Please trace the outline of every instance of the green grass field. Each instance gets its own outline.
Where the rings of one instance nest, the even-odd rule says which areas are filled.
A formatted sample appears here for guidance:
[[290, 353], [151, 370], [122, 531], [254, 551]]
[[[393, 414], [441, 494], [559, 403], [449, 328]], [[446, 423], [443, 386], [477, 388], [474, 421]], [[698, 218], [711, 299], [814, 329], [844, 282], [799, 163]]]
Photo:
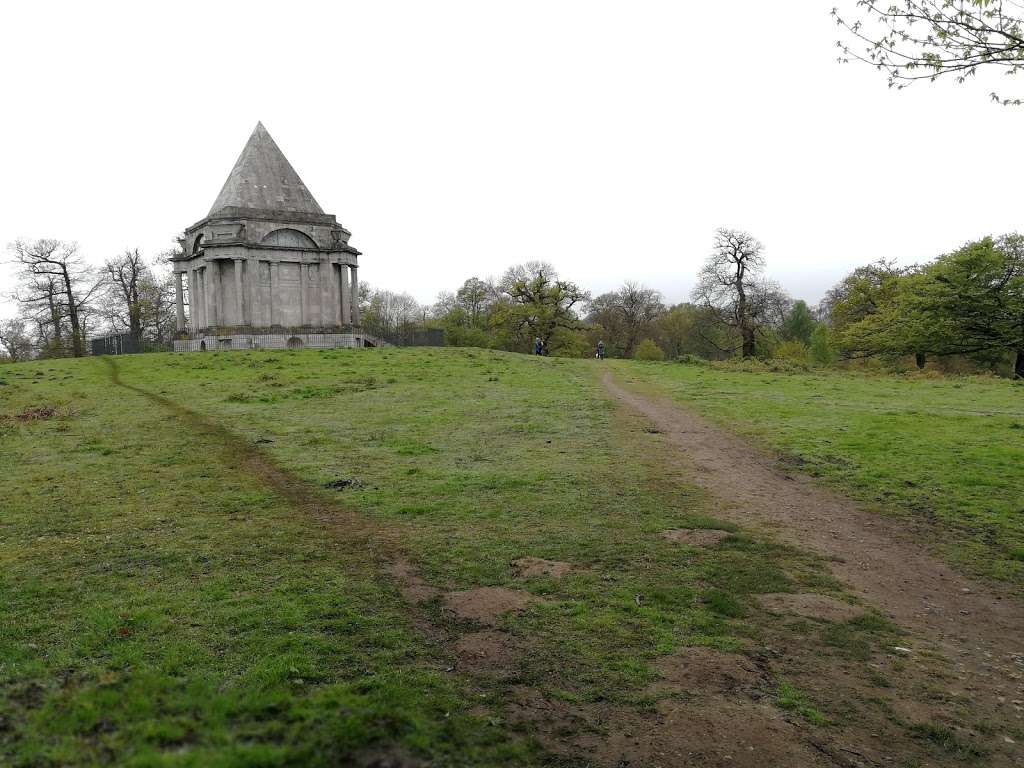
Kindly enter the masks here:
[[[602, 390], [592, 361], [541, 359], [487, 351], [390, 349], [134, 356], [117, 359], [122, 381], [158, 397], [114, 385], [107, 361], [92, 358], [0, 366], [0, 763], [15, 765], [251, 766], [367, 764], [385, 754], [443, 765], [588, 765], [533, 737], [535, 729], [508, 716], [510, 691], [535, 690], [551, 701], [651, 713], [656, 659], [695, 645], [753, 654], [767, 645], [802, 649], [816, 664], [777, 681], [767, 699], [810, 729], [840, 729], [872, 723], [941, 762], [961, 758], [916, 734], [943, 726], [897, 718], [886, 703], [893, 681], [862, 669], [878, 690], [835, 696], [822, 669], [870, 658], [899, 633], [872, 613], [841, 623], [783, 620], [760, 611], [751, 595], [764, 592], [824, 592], [846, 599], [818, 558], [716, 520], [711, 502], [664, 471], [667, 446], [617, 411]], [[965, 562], [979, 552], [992, 557], [991, 574], [1019, 579], [1020, 511], [1020, 389], [1001, 382], [909, 382], [837, 376], [754, 376], [686, 366], [616, 364], [621, 371], [759, 433], [777, 432], [778, 444], [831, 478], [891, 509], [908, 499], [971, 536], [949, 554]], [[501, 676], [456, 665], [450, 639], [475, 627], [443, 610], [439, 597], [413, 610], [381, 567], [391, 548], [416, 565], [424, 581], [444, 591], [501, 585], [527, 590], [538, 600], [498, 624], [527, 648]], [[716, 526], [736, 533], [714, 548], [685, 547], [662, 539], [660, 530]], [[511, 561], [524, 555], [566, 561], [577, 567], [563, 578], [517, 577]], [[330, 510], [318, 515], [259, 468], [261, 456]], [[337, 480], [353, 481], [338, 491], [324, 486]], [[816, 425], [831, 442], [811, 439]]]
[[783, 461], [829, 482], [880, 511], [927, 524], [926, 540], [966, 571], [1024, 586], [1024, 386], [1006, 379], [971, 377], [872, 376], [830, 372], [806, 374], [738, 371], [727, 366], [670, 364], [620, 364], [618, 369], [653, 392], [665, 393], [782, 454]]

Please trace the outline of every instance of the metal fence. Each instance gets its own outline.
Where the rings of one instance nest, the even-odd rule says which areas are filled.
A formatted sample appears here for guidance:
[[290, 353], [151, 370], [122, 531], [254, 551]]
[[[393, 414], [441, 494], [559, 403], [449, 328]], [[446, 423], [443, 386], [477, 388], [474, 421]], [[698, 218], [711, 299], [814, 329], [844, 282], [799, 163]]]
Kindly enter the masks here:
[[107, 355], [136, 354], [144, 351], [143, 346], [140, 339], [132, 334], [125, 333], [96, 337], [90, 339], [92, 355]]
[[404, 328], [394, 331], [379, 332], [375, 334], [386, 342], [395, 346], [445, 346], [444, 330], [437, 328]]

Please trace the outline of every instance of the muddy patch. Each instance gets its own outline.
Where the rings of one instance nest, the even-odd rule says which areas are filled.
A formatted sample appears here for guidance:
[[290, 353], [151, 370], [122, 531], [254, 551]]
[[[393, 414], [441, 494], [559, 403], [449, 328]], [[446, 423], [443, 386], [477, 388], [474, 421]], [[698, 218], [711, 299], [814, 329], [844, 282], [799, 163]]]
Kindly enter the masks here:
[[399, 560], [391, 563], [386, 570], [397, 582], [398, 588], [403, 598], [407, 603], [416, 604], [426, 602], [440, 595], [442, 591], [421, 579], [416, 568], [406, 561]]
[[724, 652], [704, 647], [693, 647], [658, 660], [654, 666], [663, 679], [651, 687], [650, 692], [655, 694], [684, 693], [691, 695], [720, 694], [743, 692], [755, 698], [761, 697], [770, 687], [768, 675], [760, 669], [754, 661], [742, 654]]
[[461, 668], [477, 671], [509, 671], [513, 668], [520, 649], [514, 637], [505, 632], [487, 630], [468, 634], [459, 639], [455, 646]]
[[605, 743], [595, 756], [602, 766], [700, 766], [704, 768], [763, 768], [767, 766], [832, 766], [837, 765], [802, 739], [799, 729], [768, 704], [729, 700], [720, 697], [697, 704], [675, 700], [659, 701], [656, 717], [616, 722]]
[[713, 546], [734, 534], [728, 531], [713, 529], [691, 529], [681, 528], [661, 531], [662, 538], [677, 543], [699, 547]]
[[595, 755], [602, 750], [604, 739], [601, 732], [608, 719], [595, 705], [548, 698], [536, 689], [525, 686], [514, 686], [508, 693], [505, 710], [506, 719], [512, 724], [524, 728], [546, 749], [553, 753], [579, 759], [582, 755]]
[[422, 582], [414, 582], [416, 583], [402, 584], [399, 588], [403, 598], [407, 602], [413, 604], [417, 604], [429, 601], [441, 594], [441, 590]]
[[756, 596], [758, 603], [765, 609], [773, 613], [785, 614], [789, 613], [808, 618], [832, 621], [845, 621], [864, 614], [863, 608], [821, 594], [803, 594], [771, 593]]
[[698, 700], [662, 699], [653, 712], [642, 712], [621, 705], [571, 702], [546, 697], [535, 689], [519, 686], [510, 690], [505, 712], [508, 722], [525, 728], [549, 751], [576, 760], [586, 757], [586, 764], [615, 768], [674, 768], [678, 766], [700, 766], [706, 768], [784, 766], [847, 766], [851, 764], [826, 759], [821, 750], [805, 740], [800, 728], [770, 704], [719, 695], [703, 697]]
[[573, 569], [572, 564], [560, 561], [555, 561], [532, 557], [523, 557], [512, 562], [513, 569], [516, 576], [525, 578], [536, 577], [545, 577], [560, 578]]
[[445, 605], [460, 618], [476, 621], [485, 624], [495, 624], [504, 615], [511, 612], [522, 610], [538, 600], [527, 592], [500, 587], [482, 587], [469, 590], [447, 593], [444, 597]]

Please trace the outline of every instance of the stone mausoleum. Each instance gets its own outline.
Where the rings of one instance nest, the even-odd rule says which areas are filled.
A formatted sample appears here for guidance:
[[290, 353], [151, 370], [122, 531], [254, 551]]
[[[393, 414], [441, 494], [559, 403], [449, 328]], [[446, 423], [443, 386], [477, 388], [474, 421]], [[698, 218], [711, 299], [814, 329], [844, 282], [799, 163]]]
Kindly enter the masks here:
[[176, 351], [246, 348], [350, 347], [375, 345], [378, 341], [361, 333], [358, 300], [358, 251], [349, 244], [351, 233], [338, 223], [335, 216], [324, 212], [263, 125], [258, 123], [207, 216], [184, 231], [183, 254], [175, 259], [178, 338], [173, 342]]

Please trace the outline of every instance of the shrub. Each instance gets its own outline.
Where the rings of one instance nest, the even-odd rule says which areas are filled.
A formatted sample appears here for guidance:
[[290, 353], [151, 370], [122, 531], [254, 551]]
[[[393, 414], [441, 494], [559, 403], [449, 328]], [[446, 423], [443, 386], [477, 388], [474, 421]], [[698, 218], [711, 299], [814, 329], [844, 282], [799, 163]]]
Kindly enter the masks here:
[[662, 361], [666, 358], [664, 353], [651, 339], [645, 339], [638, 344], [633, 355], [634, 359], [645, 361]]
[[806, 364], [808, 360], [809, 349], [805, 343], [799, 340], [788, 340], [780, 343], [774, 350], [774, 356], [776, 359]]

